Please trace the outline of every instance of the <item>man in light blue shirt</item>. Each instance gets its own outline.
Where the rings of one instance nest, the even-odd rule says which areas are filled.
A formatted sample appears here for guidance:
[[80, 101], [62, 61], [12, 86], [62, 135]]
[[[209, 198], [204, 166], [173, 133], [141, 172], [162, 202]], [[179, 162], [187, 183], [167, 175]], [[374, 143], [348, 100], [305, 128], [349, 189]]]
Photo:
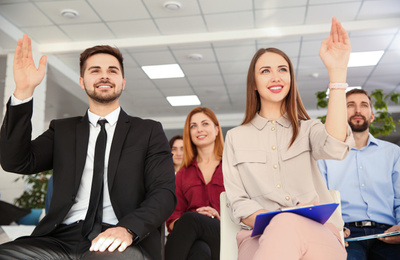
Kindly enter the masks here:
[[[339, 190], [341, 195], [341, 202], [343, 219], [345, 223], [345, 236], [355, 237], [393, 231], [400, 231], [400, 147], [394, 144], [374, 138], [369, 132], [369, 125], [374, 119], [371, 98], [365, 90], [356, 89], [346, 93], [346, 97], [348, 117], [348, 123], [352, 129], [356, 145], [343, 161], [327, 160], [318, 160], [318, 165], [327, 185], [330, 190]], [[348, 259], [362, 260], [381, 259], [400, 259], [400, 235], [388, 237], [347, 243]]]

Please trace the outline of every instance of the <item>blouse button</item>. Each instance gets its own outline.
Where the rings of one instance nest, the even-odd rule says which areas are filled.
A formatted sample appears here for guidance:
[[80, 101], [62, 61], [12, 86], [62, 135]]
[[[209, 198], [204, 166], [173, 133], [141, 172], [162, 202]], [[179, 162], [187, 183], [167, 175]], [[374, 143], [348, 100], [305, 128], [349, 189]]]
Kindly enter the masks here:
[[277, 169], [278, 167], [278, 165], [276, 164], [272, 166], [274, 167], [272, 168]]
[[276, 147], [274, 146], [272, 146], [272, 150], [276, 150]]
[[291, 199], [289, 198], [291, 197], [287, 196], [284, 198], [288, 201]]
[[275, 124], [275, 120], [272, 120], [271, 123], [274, 124]]
[[281, 188], [281, 184], [277, 184], [276, 186], [277, 188]]
[[275, 127], [273, 127], [272, 126], [271, 131], [274, 131], [275, 129]]

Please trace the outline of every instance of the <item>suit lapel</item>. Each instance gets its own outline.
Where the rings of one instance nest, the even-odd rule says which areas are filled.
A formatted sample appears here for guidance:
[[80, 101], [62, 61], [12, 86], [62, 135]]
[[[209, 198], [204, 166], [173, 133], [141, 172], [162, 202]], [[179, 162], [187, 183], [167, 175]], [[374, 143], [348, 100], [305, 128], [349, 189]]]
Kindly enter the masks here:
[[108, 167], [108, 184], [110, 195], [111, 193], [111, 189], [113, 185], [114, 178], [116, 174], [120, 156], [122, 151], [123, 146], [128, 132], [130, 128], [130, 121], [128, 115], [121, 109], [119, 117], [117, 123], [111, 147], [109, 160]]
[[76, 159], [75, 182], [75, 193], [77, 192], [79, 187], [84, 168], [87, 156], [87, 152], [89, 139], [89, 130], [90, 132], [89, 125], [88, 114], [86, 113], [85, 115], [77, 125], [76, 130]]

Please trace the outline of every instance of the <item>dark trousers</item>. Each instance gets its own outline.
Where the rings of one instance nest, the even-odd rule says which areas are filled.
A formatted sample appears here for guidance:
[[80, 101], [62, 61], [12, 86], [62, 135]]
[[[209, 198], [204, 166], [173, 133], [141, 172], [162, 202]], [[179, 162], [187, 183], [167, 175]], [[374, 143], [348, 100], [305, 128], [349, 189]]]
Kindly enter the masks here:
[[[111, 253], [107, 251], [103, 252], [93, 252], [89, 251], [91, 241], [82, 237], [81, 232], [83, 222], [69, 225], [61, 225], [53, 232], [49, 236], [37, 237], [30, 236], [19, 238], [13, 241], [0, 245], [0, 260], [14, 260], [18, 259], [22, 260], [45, 259], [53, 260], [58, 259], [78, 260], [101, 259], [116, 259], [120, 260], [127, 259], [135, 259], [139, 260], [150, 259], [140, 246], [130, 246], [123, 252], [115, 251]], [[103, 230], [104, 230], [110, 226], [103, 226]]]
[[[388, 244], [377, 239], [369, 239], [371, 240], [356, 241], [348, 242], [349, 246], [346, 248], [348, 255], [347, 259], [350, 260], [396, 260], [400, 259], [400, 244]], [[382, 233], [386, 230], [392, 226], [386, 225], [381, 224], [374, 227], [357, 227], [345, 225], [346, 227], [350, 229], [351, 233], [350, 237], [355, 237], [376, 234]]]
[[206, 260], [210, 259], [215, 260], [219, 260], [220, 248], [220, 221], [195, 212], [187, 212], [180, 217], [175, 223], [172, 231], [169, 235], [165, 247], [165, 260]]

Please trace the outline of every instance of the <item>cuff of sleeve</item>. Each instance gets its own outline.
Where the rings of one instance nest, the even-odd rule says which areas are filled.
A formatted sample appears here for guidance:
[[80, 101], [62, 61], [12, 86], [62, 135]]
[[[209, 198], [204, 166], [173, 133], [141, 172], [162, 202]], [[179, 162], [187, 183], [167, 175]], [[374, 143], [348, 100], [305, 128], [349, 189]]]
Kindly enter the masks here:
[[10, 105], [13, 106], [14, 106], [26, 103], [32, 100], [33, 98], [34, 97], [30, 97], [26, 99], [22, 100], [17, 99], [14, 95], [15, 94], [12, 94], [11, 99]]

